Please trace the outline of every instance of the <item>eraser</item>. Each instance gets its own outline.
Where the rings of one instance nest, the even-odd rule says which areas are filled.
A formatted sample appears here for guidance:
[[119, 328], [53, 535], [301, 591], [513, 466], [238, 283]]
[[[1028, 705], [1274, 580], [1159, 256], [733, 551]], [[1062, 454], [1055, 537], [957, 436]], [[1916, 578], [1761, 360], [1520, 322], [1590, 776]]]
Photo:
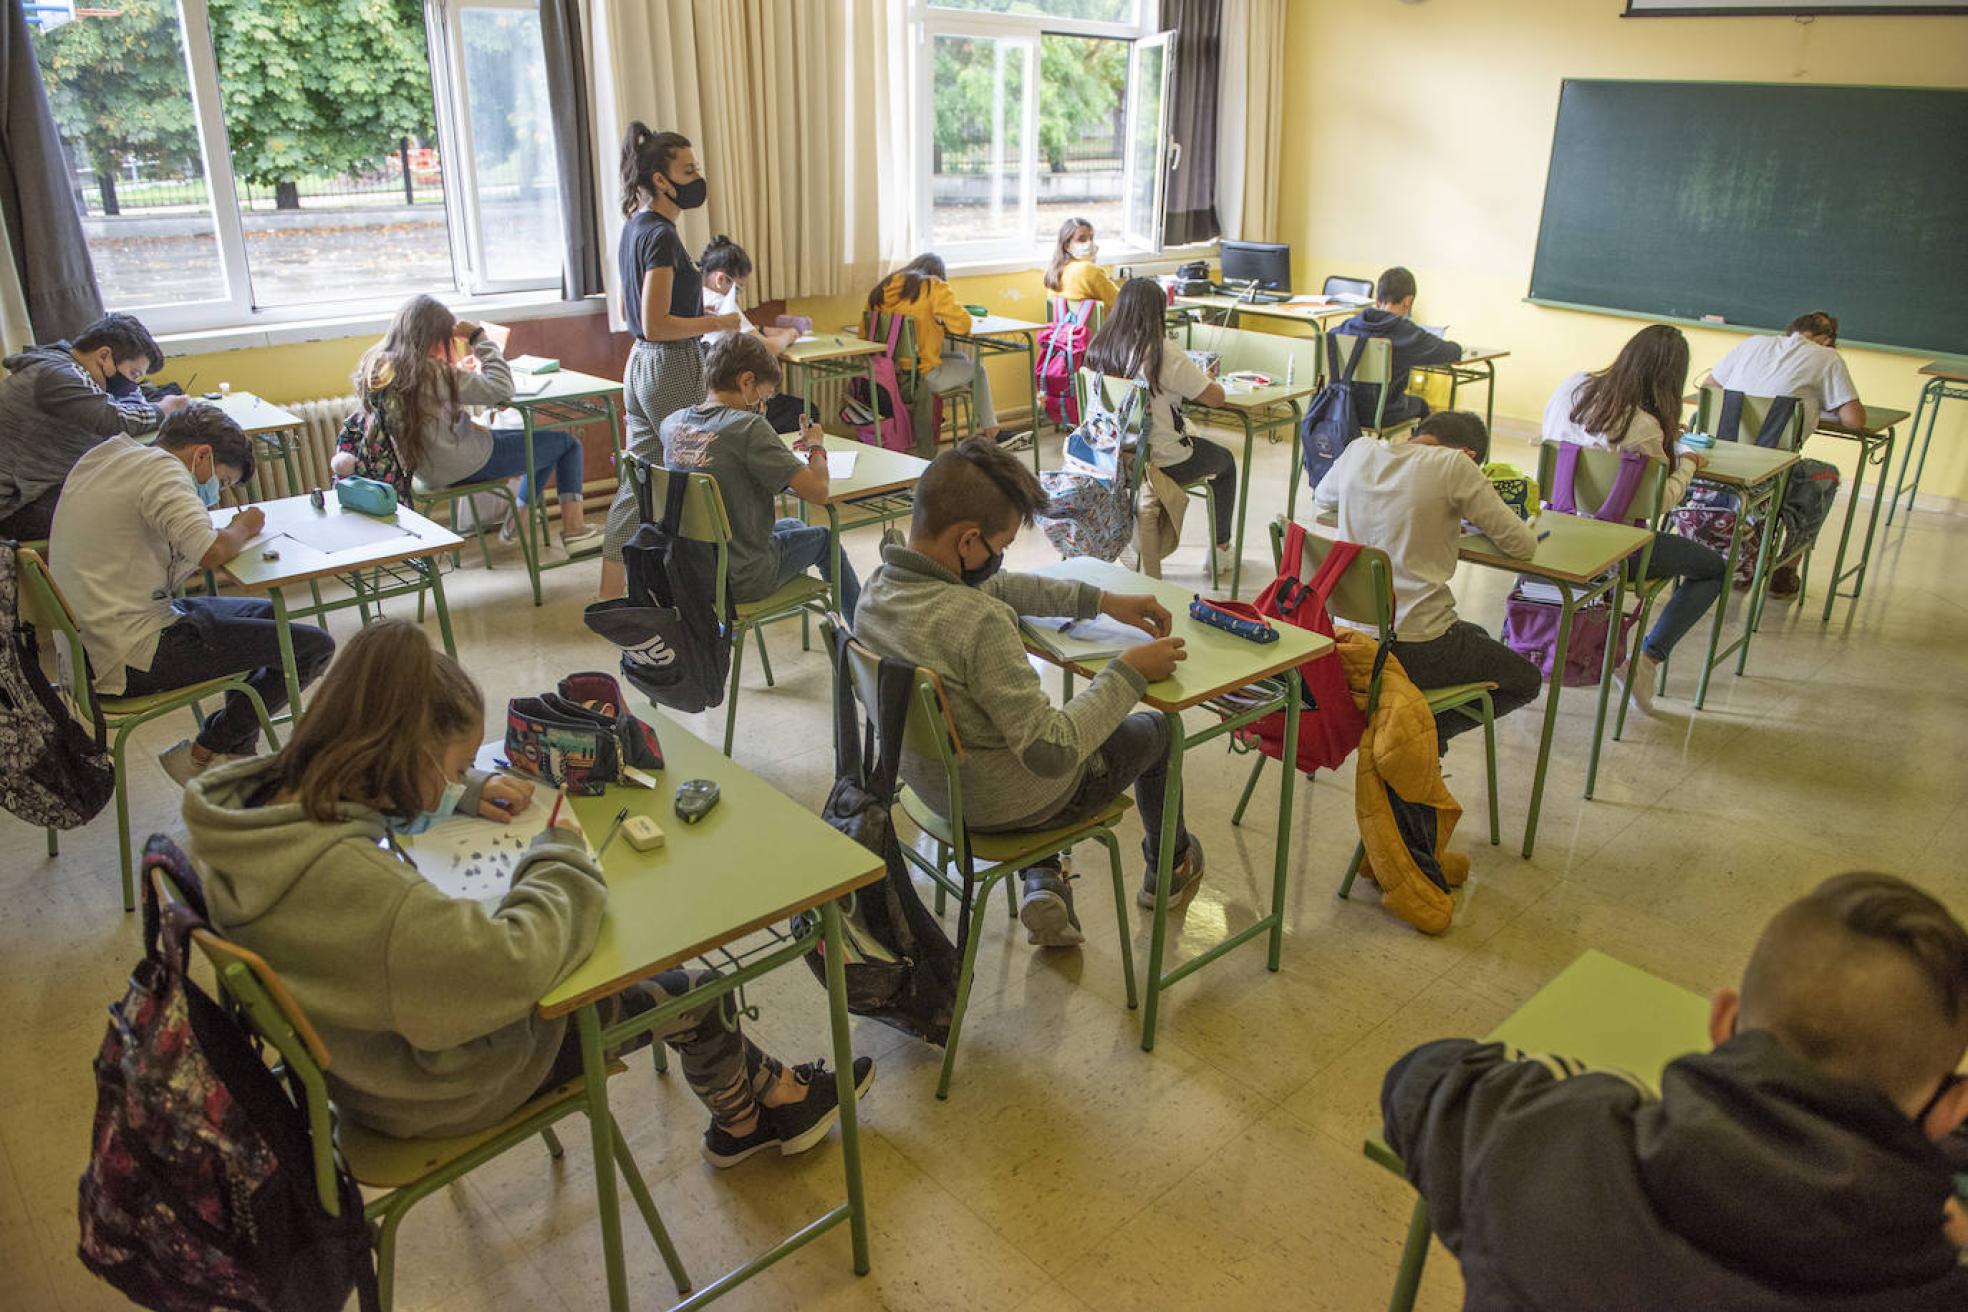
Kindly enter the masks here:
[[1716, 314], [1705, 314], [1701, 316], [1702, 321], [1708, 323], [1723, 324], [1727, 322], [1724, 316]]
[[650, 817], [645, 815], [631, 816], [622, 826], [622, 835], [633, 849], [639, 852], [646, 852], [662, 848], [666, 838], [659, 825]]

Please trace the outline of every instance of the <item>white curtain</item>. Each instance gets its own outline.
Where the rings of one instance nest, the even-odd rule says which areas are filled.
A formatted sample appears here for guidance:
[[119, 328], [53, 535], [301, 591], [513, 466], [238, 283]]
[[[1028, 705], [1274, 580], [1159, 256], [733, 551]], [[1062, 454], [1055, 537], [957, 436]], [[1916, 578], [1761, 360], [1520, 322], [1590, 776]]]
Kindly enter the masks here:
[[26, 296], [12, 256], [11, 240], [6, 230], [4, 216], [0, 214], [0, 353], [13, 354], [34, 343], [34, 335], [28, 312]]
[[1217, 207], [1223, 236], [1247, 240], [1276, 240], [1279, 202], [1278, 178], [1281, 160], [1285, 29], [1285, 0], [1223, 0], [1219, 82]]
[[597, 173], [601, 181], [605, 263], [611, 311], [619, 325], [620, 292], [614, 257], [620, 230], [620, 147], [629, 122], [639, 119], [655, 130], [675, 130], [692, 140], [709, 183], [707, 205], [684, 215], [679, 229], [693, 253], [721, 232], [743, 245], [756, 264], [747, 299], [845, 294], [867, 286], [884, 254], [881, 235], [905, 206], [909, 187], [898, 179], [910, 156], [896, 134], [914, 131], [907, 117], [906, 38], [899, 0], [602, 0], [593, 9]]

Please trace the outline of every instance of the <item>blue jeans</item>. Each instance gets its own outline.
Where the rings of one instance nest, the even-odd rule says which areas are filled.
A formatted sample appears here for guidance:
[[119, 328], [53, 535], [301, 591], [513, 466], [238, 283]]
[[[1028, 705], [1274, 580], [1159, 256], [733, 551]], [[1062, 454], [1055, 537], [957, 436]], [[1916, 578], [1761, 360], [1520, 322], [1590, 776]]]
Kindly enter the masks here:
[[[773, 528], [773, 544], [778, 560], [778, 569], [773, 585], [774, 592], [812, 567], [817, 569], [822, 578], [831, 581], [832, 555], [829, 530], [823, 526], [811, 526], [798, 519], [787, 518], [776, 521]], [[859, 582], [852, 565], [843, 551], [841, 558], [840, 601], [843, 616], [851, 621], [858, 600]]]
[[1665, 660], [1682, 637], [1700, 621], [1723, 591], [1724, 556], [1689, 538], [1657, 532], [1646, 578], [1655, 579], [1675, 577], [1680, 580], [1642, 644], [1642, 651], [1657, 660]]
[[533, 496], [532, 485], [551, 474], [560, 497], [580, 497], [583, 481], [583, 449], [578, 439], [568, 432], [557, 430], [536, 430], [533, 435], [535, 470], [526, 470], [524, 430], [516, 428], [493, 429], [493, 447], [482, 467], [461, 482], [472, 483], [523, 475], [520, 492], [520, 501], [531, 504]]
[[[249, 672], [246, 682], [259, 694], [270, 716], [276, 714], [286, 705], [287, 687], [280, 657], [279, 632], [270, 601], [243, 597], [189, 597], [173, 603], [181, 618], [161, 632], [149, 670], [126, 669], [126, 694], [136, 696], [176, 689], [216, 677]], [[257, 746], [261, 727], [248, 699], [240, 693], [227, 693], [224, 707], [207, 719], [197, 738], [198, 744], [218, 754], [249, 755]], [[299, 684], [305, 689], [329, 663], [336, 644], [326, 632], [311, 624], [288, 624]]]

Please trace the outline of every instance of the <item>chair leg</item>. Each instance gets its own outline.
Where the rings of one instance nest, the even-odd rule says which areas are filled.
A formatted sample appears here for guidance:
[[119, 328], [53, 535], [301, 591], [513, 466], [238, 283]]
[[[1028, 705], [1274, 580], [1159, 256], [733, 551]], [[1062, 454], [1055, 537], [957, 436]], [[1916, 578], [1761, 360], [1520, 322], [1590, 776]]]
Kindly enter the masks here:
[[1137, 986], [1132, 955], [1131, 934], [1132, 918], [1129, 913], [1121, 854], [1117, 837], [1111, 830], [1101, 830], [1095, 836], [1107, 850], [1110, 866], [1116, 910], [1117, 929], [1123, 969], [1128, 1009], [1138, 1008]]
[[731, 652], [731, 667], [726, 709], [726, 719], [722, 753], [728, 758], [731, 756], [734, 742], [739, 698], [741, 690], [741, 671], [744, 647], [745, 627], [741, 625], [734, 635]]
[[1212, 589], [1216, 591], [1222, 591], [1217, 565], [1215, 548], [1219, 539], [1214, 496], [1210, 495], [1205, 501], [1208, 529], [1208, 541], [1206, 552]]
[[1255, 754], [1253, 766], [1231, 819], [1231, 825], [1236, 826], [1240, 825], [1245, 811], [1266, 762], [1267, 757], [1260, 752]]
[[125, 750], [128, 731], [127, 726], [114, 735], [112, 747], [113, 786], [118, 828], [121, 882], [123, 909], [126, 913], [133, 911], [136, 905], [131, 850]]
[[48, 826], [46, 832], [47, 853], [50, 858], [59, 857], [59, 837], [58, 832], [53, 826]]
[[374, 1235], [379, 1301], [382, 1312], [389, 1312], [393, 1307], [394, 1266], [398, 1226], [409, 1208], [388, 1210], [380, 1218]]
[[774, 678], [770, 663], [769, 656], [763, 635], [763, 624], [753, 628], [753, 634], [757, 648], [767, 688], [775, 687]]
[[936, 1093], [938, 1100], [947, 1100], [962, 1026], [974, 977], [975, 961], [981, 939], [981, 930], [985, 907], [991, 890], [987, 883], [973, 905], [960, 971], [957, 994], [953, 1007]]
[[[944, 914], [947, 902], [947, 891], [941, 879], [934, 881], [934, 913], [939, 919]], [[949, 863], [949, 851], [943, 843], [937, 842], [937, 868], [939, 873], [947, 874]]]
[[650, 1043], [654, 1068], [657, 1075], [667, 1075], [669, 1068], [666, 1045], [659, 1040]]
[[1341, 900], [1347, 899], [1363, 862], [1365, 854], [1363, 843], [1356, 843], [1355, 851], [1343, 878], [1338, 894]]
[[1490, 841], [1492, 846], [1500, 845], [1500, 831], [1496, 748], [1492, 699], [1486, 693], [1480, 701], [1486, 758], [1486, 771]]
[[687, 1294], [691, 1288], [691, 1282], [672, 1240], [660, 1217], [646, 1183], [619, 1129], [619, 1124], [614, 1124], [611, 1136], [618, 1167], [645, 1222], [660, 1251], [678, 1294]]
[[541, 1131], [541, 1136], [547, 1147], [551, 1160], [558, 1161], [562, 1160], [564, 1156], [564, 1148], [554, 1130], [549, 1126]]
[[[257, 691], [248, 685], [242, 684], [238, 688], [248, 699], [254, 710], [262, 731], [266, 737], [269, 751], [279, 751], [280, 745], [273, 723], [262, 698]], [[292, 708], [294, 715], [298, 718], [299, 708]]]
[[1395, 1285], [1390, 1298], [1389, 1312], [1410, 1312], [1415, 1302], [1429, 1248], [1430, 1230], [1429, 1213], [1425, 1199], [1418, 1196], [1412, 1211]]

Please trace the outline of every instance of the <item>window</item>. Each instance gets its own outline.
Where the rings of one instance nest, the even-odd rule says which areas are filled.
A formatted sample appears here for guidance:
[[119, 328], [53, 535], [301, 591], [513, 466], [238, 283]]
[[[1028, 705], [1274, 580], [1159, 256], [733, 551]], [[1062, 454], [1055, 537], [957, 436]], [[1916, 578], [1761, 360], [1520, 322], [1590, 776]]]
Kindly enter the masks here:
[[911, 11], [920, 66], [914, 73], [929, 130], [916, 168], [920, 230], [927, 245], [955, 259], [1045, 258], [1065, 220], [1080, 216], [1096, 226], [1105, 255], [1156, 253], [1161, 249], [1161, 212], [1167, 151], [1168, 38], [1156, 33], [1148, 0], [917, 0]]
[[428, 8], [422, 0], [121, 0], [113, 7], [54, 0], [30, 7], [38, 60], [69, 158], [72, 188], [106, 305], [140, 313], [155, 331], [190, 330], [393, 307], [412, 292], [475, 293], [555, 286], [561, 271], [560, 205], [537, 9], [525, 0], [466, 0]]

